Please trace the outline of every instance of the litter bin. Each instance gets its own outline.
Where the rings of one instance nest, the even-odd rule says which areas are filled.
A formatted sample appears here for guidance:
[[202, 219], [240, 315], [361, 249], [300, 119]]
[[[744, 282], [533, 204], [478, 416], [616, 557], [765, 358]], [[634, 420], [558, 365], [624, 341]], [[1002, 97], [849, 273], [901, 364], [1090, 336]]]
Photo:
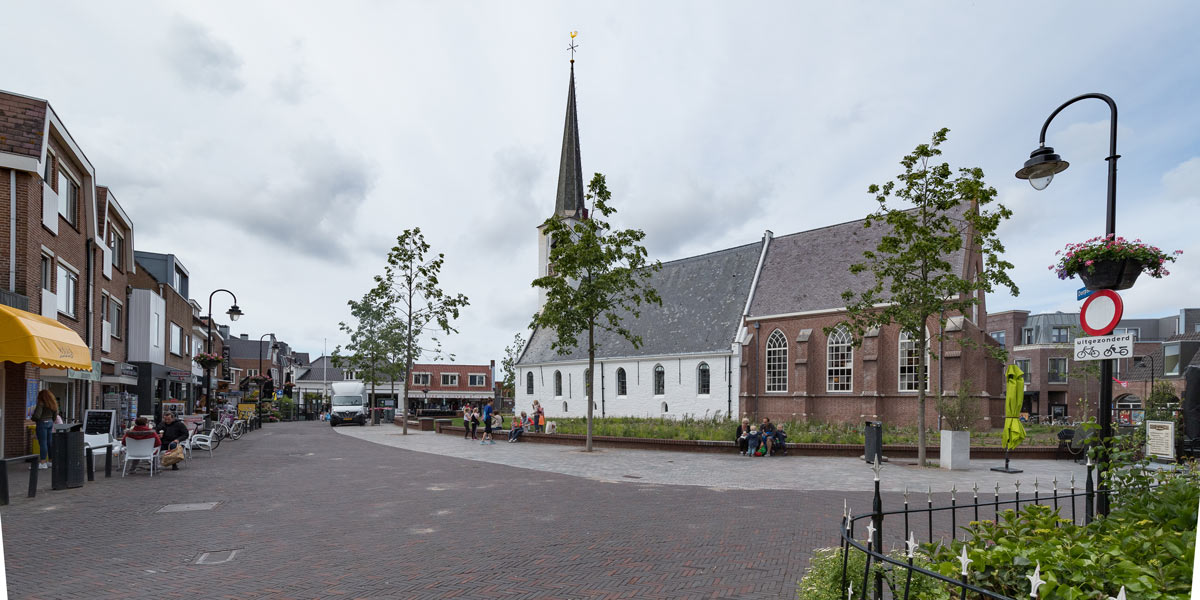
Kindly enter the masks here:
[[82, 430], [82, 424], [72, 424], [54, 425], [52, 432], [51, 457], [52, 465], [52, 490], [82, 487], [85, 481], [84, 442], [84, 434]]
[[873, 464], [877, 457], [882, 462], [883, 458], [882, 453], [882, 422], [878, 421], [866, 421], [864, 435], [865, 439], [864, 460], [868, 463]]

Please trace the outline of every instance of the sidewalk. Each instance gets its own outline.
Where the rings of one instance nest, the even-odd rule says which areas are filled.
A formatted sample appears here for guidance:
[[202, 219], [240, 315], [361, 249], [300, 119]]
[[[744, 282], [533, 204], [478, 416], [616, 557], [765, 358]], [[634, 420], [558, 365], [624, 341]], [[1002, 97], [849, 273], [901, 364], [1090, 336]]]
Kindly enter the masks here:
[[[872, 491], [874, 474], [864, 461], [855, 458], [780, 456], [765, 458], [747, 458], [734, 453], [716, 454], [616, 449], [599, 449], [589, 454], [578, 447], [551, 444], [507, 443], [505, 435], [493, 445], [481, 445], [454, 435], [415, 431], [410, 427], [408, 436], [402, 435], [400, 427], [388, 424], [375, 427], [335, 427], [339, 434], [402, 449], [512, 466], [609, 482], [700, 486], [717, 490], [736, 489], [746, 490], [765, 489], [824, 491]], [[947, 492], [952, 486], [967, 493], [977, 481], [982, 495], [993, 492], [995, 483], [1000, 482], [1002, 492], [1011, 493], [1015, 481], [1020, 479], [1022, 491], [1032, 494], [1035, 477], [1043, 493], [1051, 490], [1051, 480], [1057, 477], [1060, 489], [1066, 489], [1073, 474], [1078, 489], [1082, 491], [1087, 469], [1068, 460], [1015, 460], [1011, 467], [1023, 469], [1023, 473], [1013, 475], [990, 471], [990, 467], [1003, 466], [1003, 460], [972, 460], [970, 471], [950, 471], [932, 467], [917, 467], [914, 459], [898, 459], [885, 464], [880, 474], [882, 491], [900, 492], [907, 488], [913, 492]]]

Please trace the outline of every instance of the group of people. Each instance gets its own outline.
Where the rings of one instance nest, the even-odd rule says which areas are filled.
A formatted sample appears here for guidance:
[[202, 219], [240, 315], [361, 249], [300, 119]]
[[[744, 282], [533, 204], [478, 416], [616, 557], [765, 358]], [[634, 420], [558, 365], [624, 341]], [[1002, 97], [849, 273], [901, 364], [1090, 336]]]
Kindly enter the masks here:
[[743, 418], [735, 434], [735, 441], [738, 446], [739, 454], [749, 457], [760, 456], [772, 456], [778, 451], [786, 452], [786, 435], [782, 430], [775, 427], [767, 417], [763, 417], [761, 424], [753, 426], [748, 418]]
[[[185, 425], [170, 411], [163, 415], [162, 423], [158, 429], [151, 428], [147, 417], [138, 417], [131, 429], [127, 430], [122, 438], [123, 446], [130, 439], [140, 440], [145, 439], [155, 439], [155, 448], [163, 448], [163, 452], [173, 450], [190, 436]], [[44, 389], [38, 392], [36, 404], [31, 417], [35, 424], [35, 429], [39, 447], [40, 469], [50, 469], [53, 441], [52, 431], [54, 423], [63, 423], [56, 398], [50, 390]], [[172, 470], [178, 470], [178, 464], [172, 464]]]
[[[493, 432], [504, 427], [504, 418], [493, 409], [493, 401], [489, 400], [481, 407], [466, 404], [463, 408], [464, 439], [479, 440], [481, 445], [488, 444], [494, 444]], [[536, 432], [544, 431], [545, 419], [544, 410], [538, 402], [534, 400], [532, 416], [523, 410], [519, 415], [514, 415], [509, 431], [508, 443], [516, 443], [527, 429]], [[478, 428], [481, 422], [485, 425], [482, 440], [478, 436]]]

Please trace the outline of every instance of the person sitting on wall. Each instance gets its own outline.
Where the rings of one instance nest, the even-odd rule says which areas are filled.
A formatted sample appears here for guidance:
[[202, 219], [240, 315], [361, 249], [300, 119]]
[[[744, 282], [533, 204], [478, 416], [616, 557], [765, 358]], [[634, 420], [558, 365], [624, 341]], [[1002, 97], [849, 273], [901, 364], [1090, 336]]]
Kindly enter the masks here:
[[527, 414], [522, 411], [518, 417], [514, 417], [509, 435], [509, 442], [512, 443], [517, 442], [522, 434], [524, 433], [524, 429], [528, 420]]
[[774, 452], [775, 433], [776, 429], [768, 417], [763, 417], [759, 430], [762, 436], [763, 441], [766, 446], [767, 455], [772, 455]]
[[746, 454], [748, 445], [748, 437], [751, 426], [749, 418], [743, 418], [741, 423], [738, 427], [735, 434], [735, 441], [739, 450], [739, 454], [744, 455]]

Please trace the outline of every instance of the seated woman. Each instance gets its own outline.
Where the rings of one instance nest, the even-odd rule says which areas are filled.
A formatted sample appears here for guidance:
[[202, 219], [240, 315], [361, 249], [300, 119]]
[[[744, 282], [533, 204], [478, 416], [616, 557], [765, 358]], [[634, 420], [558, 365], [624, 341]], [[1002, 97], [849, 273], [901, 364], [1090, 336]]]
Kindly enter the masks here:
[[735, 441], [737, 444], [739, 450], [739, 454], [745, 455], [747, 451], [748, 441], [748, 437], [750, 430], [750, 422], [748, 418], [743, 418], [741, 423], [737, 429], [735, 435]]
[[523, 410], [518, 417], [514, 417], [510, 431], [508, 442], [513, 443], [517, 442], [524, 431], [524, 429], [528, 422], [527, 414]]

